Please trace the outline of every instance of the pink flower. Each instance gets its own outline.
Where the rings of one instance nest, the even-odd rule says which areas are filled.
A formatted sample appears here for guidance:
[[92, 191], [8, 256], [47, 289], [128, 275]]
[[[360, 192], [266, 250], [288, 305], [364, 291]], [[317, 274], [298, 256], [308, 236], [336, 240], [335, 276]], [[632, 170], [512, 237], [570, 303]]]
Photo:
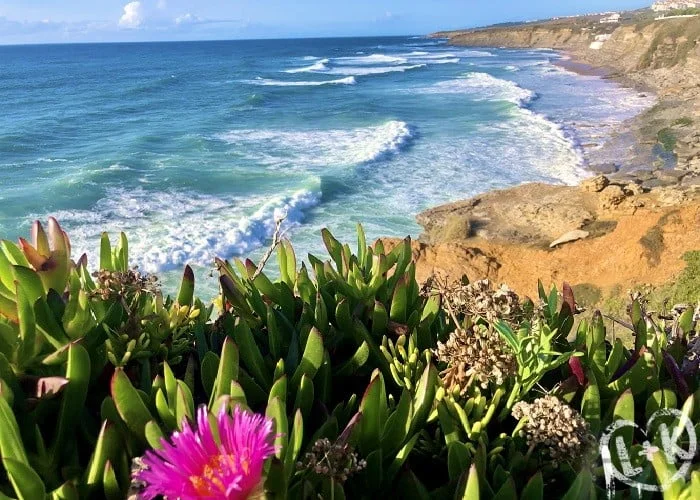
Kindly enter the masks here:
[[163, 439], [161, 449], [146, 452], [142, 460], [144, 468], [135, 474], [135, 479], [145, 483], [144, 497], [149, 500], [161, 495], [171, 500], [180, 499], [220, 499], [235, 500], [244, 499], [261, 492], [264, 461], [275, 453], [273, 423], [269, 418], [242, 410], [237, 406], [230, 417], [225, 404], [217, 416], [218, 434], [210, 425], [207, 408], [203, 406], [197, 410], [197, 430], [193, 429], [189, 421], [183, 422], [183, 430], [172, 434], [170, 441]]

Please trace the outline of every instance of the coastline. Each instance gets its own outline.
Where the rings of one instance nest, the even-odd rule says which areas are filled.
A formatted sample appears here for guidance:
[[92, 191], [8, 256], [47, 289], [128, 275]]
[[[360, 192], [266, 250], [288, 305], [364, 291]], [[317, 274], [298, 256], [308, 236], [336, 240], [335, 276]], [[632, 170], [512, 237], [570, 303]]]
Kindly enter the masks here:
[[[625, 122], [606, 138], [604, 147], [625, 152], [618, 165], [588, 165], [592, 176], [577, 186], [527, 184], [508, 189], [487, 192], [469, 199], [432, 208], [419, 214], [416, 219], [425, 230], [414, 246], [418, 277], [424, 280], [436, 275], [456, 280], [465, 275], [471, 280], [487, 278], [497, 284], [507, 283], [522, 295], [532, 293], [538, 279], [557, 283], [566, 279], [585, 296], [586, 306], [594, 306], [617, 299], [631, 289], [647, 286], [664, 287], [686, 269], [685, 256], [700, 249], [700, 135], [692, 118], [682, 118], [684, 112], [700, 106], [700, 92], [695, 91], [697, 76], [685, 67], [694, 68], [696, 55], [692, 52], [682, 64], [686, 80], [672, 77], [679, 68], [655, 67], [643, 70], [622, 48], [638, 27], [620, 26], [606, 37], [619, 40], [608, 53], [591, 50], [588, 43], [598, 35], [557, 23], [553, 26], [501, 27], [433, 35], [449, 37], [448, 44], [471, 47], [551, 48], [567, 56], [554, 64], [577, 74], [608, 79], [642, 94], [655, 96], [656, 104]], [[624, 55], [614, 58], [621, 49]]]
[[[557, 52], [566, 56], [551, 63], [556, 66], [581, 76], [594, 77], [612, 81], [624, 88], [630, 89], [645, 97], [653, 97], [654, 105], [642, 111], [631, 118], [621, 123], [614, 133], [609, 133], [604, 139], [604, 148], [610, 152], [603, 156], [616, 157], [615, 167], [610, 165], [591, 163], [587, 165], [591, 175], [602, 174], [614, 176], [634, 176], [634, 172], [641, 169], [645, 170], [654, 165], [664, 169], [671, 169], [677, 167], [677, 160], [674, 155], [658, 148], [656, 139], [648, 133], [650, 124], [654, 119], [652, 110], [660, 103], [662, 99], [654, 88], [646, 82], [628, 78], [608, 66], [597, 66], [587, 61], [578, 52], [562, 50]], [[620, 159], [613, 151], [626, 151], [626, 156]]]

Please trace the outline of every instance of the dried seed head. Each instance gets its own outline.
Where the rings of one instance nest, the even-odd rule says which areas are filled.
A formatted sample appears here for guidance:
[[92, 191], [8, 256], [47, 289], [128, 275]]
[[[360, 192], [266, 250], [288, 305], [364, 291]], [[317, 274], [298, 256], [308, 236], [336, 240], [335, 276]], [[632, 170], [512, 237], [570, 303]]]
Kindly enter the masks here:
[[482, 387], [486, 388], [490, 381], [497, 385], [502, 385], [507, 377], [514, 375], [517, 371], [517, 363], [513, 353], [497, 331], [490, 326], [475, 324], [468, 330], [458, 329], [452, 332], [446, 343], [439, 342], [435, 351], [438, 360], [447, 364], [447, 369], [442, 372], [443, 384], [450, 390], [458, 388], [460, 393], [465, 393], [473, 376], [477, 379]]
[[132, 460], [131, 475], [131, 481], [127, 495], [127, 500], [140, 500], [146, 497], [143, 494], [146, 486], [145, 482], [136, 478], [136, 476], [146, 468], [141, 457], [136, 457]]
[[96, 278], [96, 288], [91, 294], [92, 297], [97, 297], [103, 300], [116, 299], [142, 293], [146, 293], [153, 294], [158, 293], [159, 289], [157, 276], [153, 275], [144, 276], [135, 269], [131, 269], [125, 272], [121, 272], [104, 270], [97, 271], [91, 275]]
[[357, 454], [349, 444], [337, 442], [333, 443], [327, 438], [323, 438], [316, 441], [312, 447], [311, 451], [304, 456], [304, 460], [297, 463], [297, 469], [310, 471], [318, 475], [325, 476], [343, 484], [351, 475], [361, 471], [366, 467], [366, 460], [360, 460]]
[[516, 322], [521, 318], [523, 313], [519, 297], [504, 284], [494, 291], [489, 280], [481, 280], [467, 285], [458, 284], [446, 287], [442, 292], [444, 297], [456, 314], [477, 315], [484, 317], [490, 321], [497, 319]]
[[595, 437], [591, 434], [587, 423], [579, 413], [552, 395], [536, 399], [533, 403], [520, 402], [514, 405], [512, 412], [513, 417], [520, 419], [527, 416], [527, 421], [521, 435], [526, 438], [527, 444], [531, 446], [542, 445], [554, 461], [576, 461], [585, 455], [586, 451], [590, 450], [595, 441]]
[[693, 378], [697, 376], [700, 371], [700, 334], [689, 341], [687, 350], [681, 365], [681, 371], [686, 377]]

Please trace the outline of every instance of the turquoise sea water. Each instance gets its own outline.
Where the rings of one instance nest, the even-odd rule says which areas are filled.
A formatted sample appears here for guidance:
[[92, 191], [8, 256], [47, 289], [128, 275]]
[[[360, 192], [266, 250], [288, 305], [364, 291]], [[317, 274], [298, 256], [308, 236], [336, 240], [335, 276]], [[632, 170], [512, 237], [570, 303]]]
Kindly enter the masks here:
[[101, 230], [128, 232], [134, 262], [147, 272], [157, 272], [172, 282], [186, 262], [197, 265], [203, 278], [216, 256], [258, 255], [273, 233], [275, 215], [286, 214], [285, 230], [300, 254], [322, 251], [319, 229], [327, 225], [341, 239], [353, 241], [355, 222], [363, 221], [369, 237], [419, 235], [414, 216], [423, 209], [490, 189], [531, 181], [574, 183], [586, 174], [587, 163], [611, 161], [601, 147], [606, 137], [622, 122], [652, 104], [649, 98], [597, 77], [576, 76], [552, 64], [561, 56], [546, 50], [469, 49], [449, 47], [440, 41], [412, 37], [339, 39], [0, 47], [0, 237], [12, 239], [27, 234], [31, 220], [55, 215], [70, 234], [76, 256], [86, 250], [94, 263]]

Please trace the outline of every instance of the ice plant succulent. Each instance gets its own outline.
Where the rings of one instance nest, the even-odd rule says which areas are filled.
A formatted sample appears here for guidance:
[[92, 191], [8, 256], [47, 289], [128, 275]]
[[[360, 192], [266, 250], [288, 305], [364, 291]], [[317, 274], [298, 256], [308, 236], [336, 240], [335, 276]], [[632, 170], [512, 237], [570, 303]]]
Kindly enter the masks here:
[[50, 217], [48, 223], [48, 234], [44, 230], [42, 225], [38, 220], [33, 223], [31, 233], [31, 243], [23, 238], [19, 238], [19, 247], [30, 266], [36, 271], [46, 291], [53, 289], [62, 294], [66, 287], [72, 264], [70, 258], [71, 248], [68, 236], [62, 229], [54, 217]]
[[143, 486], [142, 498], [153, 499], [160, 495], [168, 499], [190, 499], [199, 498], [237, 500], [257, 497], [262, 494], [263, 470], [264, 461], [275, 453], [273, 423], [269, 418], [245, 411], [237, 406], [231, 416], [224, 404], [216, 418], [216, 430], [212, 428], [206, 407], [200, 407], [197, 412], [197, 426], [195, 430], [189, 421], [183, 422], [182, 431], [173, 432], [170, 441], [163, 439], [161, 449], [146, 452], [139, 468], [134, 475], [134, 480]]

